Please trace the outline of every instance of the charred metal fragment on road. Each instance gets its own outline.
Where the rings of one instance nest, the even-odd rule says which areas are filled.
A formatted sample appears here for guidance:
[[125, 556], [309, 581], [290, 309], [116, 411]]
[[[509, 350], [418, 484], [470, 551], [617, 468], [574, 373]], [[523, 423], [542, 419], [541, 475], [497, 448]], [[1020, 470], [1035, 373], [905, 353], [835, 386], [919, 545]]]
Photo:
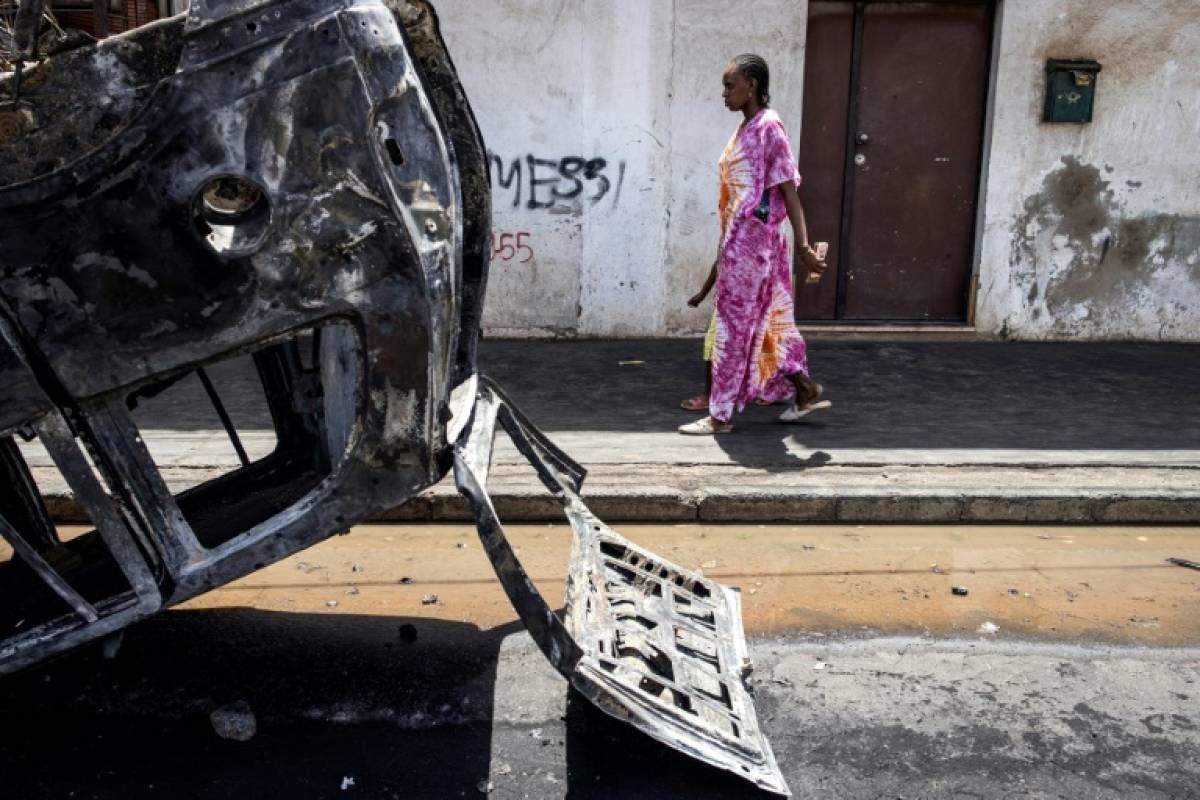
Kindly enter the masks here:
[[[17, 97], [19, 116], [0, 138], [0, 512], [0, 671], [1, 675], [121, 631], [133, 622], [273, 563], [416, 496], [455, 468], [459, 485], [477, 513], [481, 539], [519, 615], [557, 669], [596, 705], [674, 747], [780, 793], [786, 791], [742, 680], [748, 668], [737, 593], [638, 548], [592, 517], [577, 496], [585, 472], [541, 435], [476, 369], [475, 357], [490, 248], [490, 198], [485, 148], [429, 4], [421, 0], [193, 0], [189, 12], [0, 74], [0, 97]], [[575, 532], [565, 619], [555, 615], [525, 576], [487, 498], [486, 479], [496, 422], [501, 423], [563, 504]], [[239, 459], [237, 469], [183, 492], [172, 494], [144, 441], [133, 410], [184, 379], [200, 379]], [[213, 364], [252, 357], [274, 428], [273, 448], [251, 454], [208, 373]], [[17, 436], [43, 445], [92, 521], [94, 531], [60, 537], [16, 443]], [[23, 13], [37, 14], [38, 2], [22, 0]]]
[[[472, 426], [456, 447], [455, 468], [459, 490], [467, 497], [478, 524], [481, 541], [511, 601], [540, 649], [573, 687], [602, 710], [681, 752], [740, 776], [771, 792], [789, 793], [758, 720], [745, 680], [751, 669], [742, 626], [740, 592], [671, 563], [625, 539], [594, 516], [579, 497], [586, 472], [540, 433], [493, 383], [482, 378]], [[560, 620], [536, 589], [506, 538], [485, 486], [498, 422], [561, 504], [574, 532], [564, 616]]]

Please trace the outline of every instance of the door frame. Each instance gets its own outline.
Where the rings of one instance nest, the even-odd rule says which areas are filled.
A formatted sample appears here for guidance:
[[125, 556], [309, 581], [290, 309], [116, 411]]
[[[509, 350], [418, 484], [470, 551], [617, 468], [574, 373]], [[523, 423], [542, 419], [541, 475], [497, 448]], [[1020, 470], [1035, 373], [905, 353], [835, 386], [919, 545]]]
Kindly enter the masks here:
[[848, 277], [844, 262], [839, 264], [833, 320], [804, 320], [805, 326], [831, 326], [972, 327], [975, 323], [977, 295], [982, 255], [982, 242], [986, 217], [986, 193], [989, 174], [995, 114], [995, 104], [1003, 15], [1006, 0], [847, 0], [853, 7], [854, 12], [848, 88], [845, 151], [843, 167], [841, 207], [839, 211], [838, 251], [842, 260], [848, 257], [850, 240], [850, 218], [854, 196], [854, 154], [858, 115], [858, 87], [866, 6], [884, 3], [950, 3], [987, 6], [991, 9], [987, 77], [985, 89], [979, 167], [976, 178], [974, 228], [972, 232], [973, 243], [964, 298], [964, 320], [960, 322], [908, 320], [848, 320], [844, 318]]
[[1004, 16], [1007, 0], [992, 0], [992, 25], [982, 147], [977, 191], [976, 214], [971, 272], [968, 289], [966, 324], [973, 327], [976, 319], [979, 283], [983, 252], [983, 241], [987, 217], [986, 210], [987, 191], [989, 183], [996, 109], [996, 102]]

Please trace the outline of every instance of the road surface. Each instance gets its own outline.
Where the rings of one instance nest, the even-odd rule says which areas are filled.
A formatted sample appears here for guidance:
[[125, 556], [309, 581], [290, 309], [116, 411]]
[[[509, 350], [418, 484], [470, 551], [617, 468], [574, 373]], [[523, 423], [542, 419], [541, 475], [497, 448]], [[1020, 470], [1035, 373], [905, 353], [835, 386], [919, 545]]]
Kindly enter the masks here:
[[[471, 528], [451, 526], [370, 526], [330, 541], [132, 629], [116, 659], [106, 662], [94, 648], [0, 682], [0, 796], [16, 798], [482, 798], [740, 798], [761, 796], [737, 780], [701, 766], [609, 721], [573, 696], [520, 630]], [[631, 539], [743, 590], [759, 713], [792, 790], [800, 797], [1200, 798], [1200, 573], [1169, 565], [1165, 558], [1200, 553], [1200, 532], [1194, 528], [686, 526], [621, 526]], [[560, 598], [568, 544], [564, 526], [520, 526], [510, 532], [538, 586], [552, 599]], [[216, 737], [208, 713], [239, 700], [254, 710], [258, 732], [246, 743]]]

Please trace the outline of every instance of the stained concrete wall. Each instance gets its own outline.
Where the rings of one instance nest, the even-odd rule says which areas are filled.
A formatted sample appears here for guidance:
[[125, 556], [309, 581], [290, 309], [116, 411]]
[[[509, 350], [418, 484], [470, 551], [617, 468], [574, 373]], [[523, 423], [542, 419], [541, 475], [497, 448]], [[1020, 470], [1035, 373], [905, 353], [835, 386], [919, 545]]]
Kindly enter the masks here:
[[[976, 322], [981, 330], [1021, 339], [1063, 338], [1200, 340], [1200, 69], [1200, 4], [1192, 0], [1006, 0], [1003, 10], [991, 156], [988, 180]], [[1098, 81], [1094, 123], [1083, 125], [1040, 123], [1044, 93], [1044, 64], [1047, 57], [1092, 58], [1104, 65]]]
[[759, 51], [771, 63], [773, 104], [798, 136], [807, 0], [757, 0], [753, 14], [737, 13], [726, 0], [610, 0], [438, 0], [437, 6], [447, 40], [492, 156], [495, 250], [484, 324], [492, 335], [662, 335], [702, 331], [710, 309], [688, 310], [686, 301], [701, 285], [717, 249], [717, 159], [740, 118], [723, 108], [720, 75], [733, 54]]

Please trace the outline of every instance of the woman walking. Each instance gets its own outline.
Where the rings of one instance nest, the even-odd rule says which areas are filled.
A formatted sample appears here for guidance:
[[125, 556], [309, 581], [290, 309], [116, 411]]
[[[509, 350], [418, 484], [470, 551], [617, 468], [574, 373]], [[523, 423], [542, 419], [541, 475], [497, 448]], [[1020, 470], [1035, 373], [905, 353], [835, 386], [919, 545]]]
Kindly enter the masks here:
[[707, 400], [709, 416], [680, 427], [681, 434], [710, 435], [732, 431], [731, 415], [753, 401], [770, 404], [795, 394], [795, 402], [779, 419], [790, 423], [831, 404], [821, 398], [824, 389], [809, 377], [805, 342], [795, 326], [792, 295], [792, 268], [781, 224], [786, 217], [794, 230], [796, 269], [818, 277], [825, 269], [824, 260], [810, 247], [803, 210], [797, 192], [800, 179], [781, 117], [769, 107], [769, 69], [763, 58], [749, 54], [737, 56], [723, 74], [725, 107], [743, 113], [743, 119], [721, 156], [719, 202], [721, 233], [719, 252], [703, 291], [688, 302], [696, 306], [716, 283], [716, 311], [706, 341], [706, 357], [710, 355], [711, 386]]

